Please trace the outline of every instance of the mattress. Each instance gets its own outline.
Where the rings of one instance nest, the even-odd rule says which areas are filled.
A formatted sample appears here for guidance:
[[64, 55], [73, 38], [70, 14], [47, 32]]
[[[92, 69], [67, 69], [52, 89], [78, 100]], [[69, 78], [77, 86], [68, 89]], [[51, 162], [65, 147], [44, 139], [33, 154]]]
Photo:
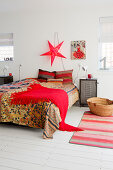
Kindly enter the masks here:
[[[61, 120], [59, 108], [53, 103], [51, 101], [49, 102], [40, 102], [33, 104], [30, 103], [29, 105], [17, 105], [11, 104], [11, 94], [16, 92], [25, 91], [26, 91], [28, 87], [32, 84], [39, 84], [39, 82], [37, 80], [29, 79], [25, 79], [23, 80], [14, 82], [10, 84], [2, 85], [0, 87], [0, 122], [11, 122], [16, 124], [23, 125], [36, 128], [43, 128], [44, 130], [42, 136], [43, 134], [43, 138], [51, 138], [53, 137], [53, 133], [59, 128], [59, 123]], [[69, 101], [69, 103], [68, 108], [69, 108], [78, 100], [79, 96], [78, 89], [72, 84], [60, 85], [53, 83], [40, 83], [41, 85], [45, 87], [52, 88], [61, 89], [66, 91], [68, 95]]]

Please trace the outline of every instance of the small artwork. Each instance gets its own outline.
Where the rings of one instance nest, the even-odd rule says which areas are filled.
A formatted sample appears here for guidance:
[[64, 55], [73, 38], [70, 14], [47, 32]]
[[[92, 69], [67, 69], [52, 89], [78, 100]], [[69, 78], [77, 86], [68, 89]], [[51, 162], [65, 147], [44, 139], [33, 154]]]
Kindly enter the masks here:
[[84, 40], [80, 41], [71, 41], [71, 57], [72, 61], [74, 59], [78, 60], [76, 59], [86, 59], [86, 44]]

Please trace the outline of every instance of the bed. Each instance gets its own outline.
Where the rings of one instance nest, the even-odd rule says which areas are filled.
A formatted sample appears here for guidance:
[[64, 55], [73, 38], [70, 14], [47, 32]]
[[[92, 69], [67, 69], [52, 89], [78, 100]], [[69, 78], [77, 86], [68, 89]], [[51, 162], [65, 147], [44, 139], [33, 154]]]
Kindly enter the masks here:
[[59, 108], [53, 103], [49, 101], [50, 102], [39, 102], [34, 104], [30, 103], [29, 105], [24, 104], [24, 105], [19, 104], [13, 105], [15, 104], [11, 104], [11, 95], [16, 92], [26, 91], [28, 87], [35, 83], [36, 84], [40, 84], [45, 87], [52, 88], [61, 89], [66, 91], [68, 95], [69, 101], [68, 109], [78, 100], [79, 96], [78, 89], [73, 85], [75, 84], [67, 84], [63, 85], [52, 83], [45, 82], [41, 83], [38, 81], [34, 79], [25, 79], [23, 80], [14, 82], [10, 84], [1, 85], [0, 88], [0, 122], [11, 122], [19, 125], [23, 125], [36, 128], [40, 128], [44, 129], [43, 132], [43, 138], [51, 138], [53, 137], [53, 133], [59, 128], [59, 123], [61, 120]]

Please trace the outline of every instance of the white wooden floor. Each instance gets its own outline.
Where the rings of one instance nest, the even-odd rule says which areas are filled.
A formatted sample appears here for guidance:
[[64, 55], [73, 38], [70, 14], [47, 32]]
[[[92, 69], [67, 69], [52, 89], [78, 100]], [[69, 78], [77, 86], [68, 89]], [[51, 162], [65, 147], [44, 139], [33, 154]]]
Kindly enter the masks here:
[[[82, 145], [70, 144], [69, 141], [73, 133], [71, 132], [63, 132], [59, 131], [55, 132], [54, 137], [54, 139], [48, 140], [46, 140], [42, 139], [42, 134], [43, 130], [23, 127], [8, 125], [2, 125], [0, 123], [0, 170], [11, 170], [15, 169], [20, 170], [109, 170], [113, 169], [113, 149], [109, 149], [93, 147]], [[72, 125], [76, 126], [78, 125], [85, 110], [88, 110], [88, 108], [81, 108], [74, 106], [68, 111], [66, 122], [66, 123], [70, 123]]]

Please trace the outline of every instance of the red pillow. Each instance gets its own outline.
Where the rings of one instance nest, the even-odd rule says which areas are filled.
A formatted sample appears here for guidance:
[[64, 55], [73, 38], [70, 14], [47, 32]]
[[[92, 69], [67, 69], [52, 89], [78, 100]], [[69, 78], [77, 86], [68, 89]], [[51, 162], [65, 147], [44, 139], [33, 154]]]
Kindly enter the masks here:
[[45, 79], [46, 80], [50, 78], [50, 79], [54, 79], [55, 77], [55, 72], [51, 72], [40, 69], [39, 68], [38, 79]]
[[56, 71], [56, 79], [63, 79], [63, 83], [66, 83], [64, 84], [68, 83], [72, 83], [72, 74], [73, 70], [66, 70], [64, 71]]
[[40, 82], [47, 82], [47, 80], [45, 79], [36, 79]]

